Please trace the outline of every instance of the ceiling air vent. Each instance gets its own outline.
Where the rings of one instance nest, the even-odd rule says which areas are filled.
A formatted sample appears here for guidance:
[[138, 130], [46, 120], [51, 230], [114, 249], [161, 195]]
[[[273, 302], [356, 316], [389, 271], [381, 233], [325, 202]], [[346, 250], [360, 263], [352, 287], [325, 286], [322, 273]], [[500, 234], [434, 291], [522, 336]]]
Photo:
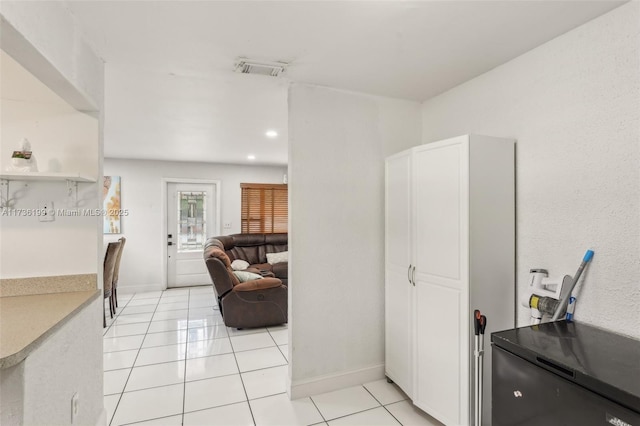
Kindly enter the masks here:
[[236, 62], [235, 69], [235, 73], [254, 74], [276, 77], [280, 75], [285, 71], [288, 64], [283, 62], [267, 62], [257, 61], [241, 58]]

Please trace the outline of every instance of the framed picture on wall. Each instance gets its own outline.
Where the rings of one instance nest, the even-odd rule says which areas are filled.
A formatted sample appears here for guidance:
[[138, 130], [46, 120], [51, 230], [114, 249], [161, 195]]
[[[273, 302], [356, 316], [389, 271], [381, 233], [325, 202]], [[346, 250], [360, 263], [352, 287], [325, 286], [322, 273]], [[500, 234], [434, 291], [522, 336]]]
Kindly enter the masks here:
[[103, 187], [103, 234], [121, 234], [121, 218], [120, 214], [121, 208], [121, 176], [104, 176]]

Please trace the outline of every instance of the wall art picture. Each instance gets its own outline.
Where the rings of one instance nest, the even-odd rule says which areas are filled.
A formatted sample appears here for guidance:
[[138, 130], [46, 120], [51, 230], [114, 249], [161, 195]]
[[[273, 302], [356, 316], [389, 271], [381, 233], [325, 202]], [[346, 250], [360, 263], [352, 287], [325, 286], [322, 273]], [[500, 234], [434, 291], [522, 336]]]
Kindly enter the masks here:
[[120, 213], [121, 209], [121, 176], [104, 176], [103, 187], [103, 221], [104, 219], [103, 230], [103, 234], [121, 234], [121, 217]]

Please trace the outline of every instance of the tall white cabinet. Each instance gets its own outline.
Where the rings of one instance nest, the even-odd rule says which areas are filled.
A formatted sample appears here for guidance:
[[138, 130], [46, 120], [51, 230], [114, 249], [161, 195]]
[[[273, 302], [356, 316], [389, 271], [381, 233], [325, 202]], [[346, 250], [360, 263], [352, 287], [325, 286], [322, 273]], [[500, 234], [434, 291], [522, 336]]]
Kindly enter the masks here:
[[385, 283], [385, 325], [386, 375], [408, 394], [415, 405], [447, 425], [473, 425], [474, 394], [473, 311], [478, 308], [487, 318], [484, 360], [484, 423], [490, 425], [490, 381], [491, 375], [490, 332], [511, 328], [515, 326], [515, 207], [514, 140], [472, 135], [466, 135], [416, 147], [390, 157], [386, 160]]

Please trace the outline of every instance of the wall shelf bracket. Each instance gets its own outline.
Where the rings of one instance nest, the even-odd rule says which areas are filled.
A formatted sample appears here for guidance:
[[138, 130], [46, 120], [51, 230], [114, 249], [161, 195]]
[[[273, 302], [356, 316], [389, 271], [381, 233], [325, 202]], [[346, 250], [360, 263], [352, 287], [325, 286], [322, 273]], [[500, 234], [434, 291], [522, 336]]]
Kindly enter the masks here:
[[0, 182], [0, 208], [4, 209], [9, 207], [8, 203], [9, 199], [9, 182], [11, 182], [7, 179], [1, 179]]
[[68, 205], [73, 207], [77, 207], [78, 193], [78, 182], [76, 181], [70, 180], [66, 180], [67, 188], [67, 195]]

